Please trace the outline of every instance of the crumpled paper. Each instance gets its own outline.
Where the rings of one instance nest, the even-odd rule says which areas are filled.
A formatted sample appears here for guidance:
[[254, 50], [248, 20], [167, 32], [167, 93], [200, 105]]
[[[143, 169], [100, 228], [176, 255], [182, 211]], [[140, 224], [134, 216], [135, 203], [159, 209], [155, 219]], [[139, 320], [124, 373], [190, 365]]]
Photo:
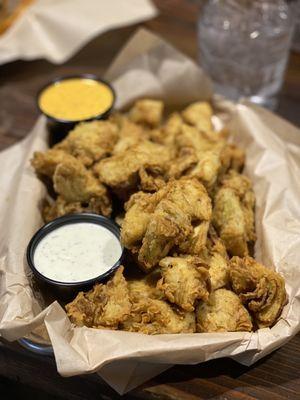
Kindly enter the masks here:
[[289, 301], [283, 310], [281, 317], [274, 327], [253, 332], [184, 334], [149, 336], [137, 333], [103, 330], [72, 326], [63, 309], [56, 301], [46, 308], [38, 293], [32, 289], [28, 275], [28, 268], [24, 260], [24, 253], [31, 236], [42, 224], [39, 208], [39, 202], [45, 194], [45, 188], [35, 175], [29, 161], [34, 150], [45, 150], [47, 135], [44, 118], [40, 117], [31, 133], [24, 140], [0, 154], [0, 185], [3, 194], [0, 198], [0, 223], [1, 227], [0, 262], [1, 283], [0, 294], [0, 334], [8, 340], [15, 340], [27, 334], [44, 322], [54, 350], [58, 371], [63, 377], [85, 373], [96, 372], [119, 393], [124, 393], [175, 364], [193, 364], [220, 357], [231, 357], [243, 364], [250, 365], [287, 342], [300, 328], [300, 271], [299, 264], [300, 242], [300, 184], [300, 130], [268, 111], [246, 103], [234, 104], [217, 97], [212, 97], [210, 82], [195, 63], [154, 35], [140, 29], [120, 53], [106, 75], [113, 83], [118, 97], [118, 107], [125, 107], [138, 96], [153, 96], [161, 98], [170, 106], [182, 107], [185, 103], [200, 99], [212, 99], [220, 117], [228, 122], [233, 141], [244, 147], [247, 152], [246, 173], [253, 180], [256, 197], [256, 228], [258, 237], [255, 251], [257, 259], [270, 266], [274, 266], [285, 278]]
[[133, 24], [152, 18], [157, 15], [157, 10], [150, 0], [111, 0], [107, 1], [91, 0], [37, 0], [28, 7], [14, 23], [0, 38], [0, 65], [9, 62], [19, 59], [26, 60], [31, 60], [39, 58], [44, 58], [53, 63], [58, 64], [66, 61], [93, 38], [100, 34], [109, 30]]

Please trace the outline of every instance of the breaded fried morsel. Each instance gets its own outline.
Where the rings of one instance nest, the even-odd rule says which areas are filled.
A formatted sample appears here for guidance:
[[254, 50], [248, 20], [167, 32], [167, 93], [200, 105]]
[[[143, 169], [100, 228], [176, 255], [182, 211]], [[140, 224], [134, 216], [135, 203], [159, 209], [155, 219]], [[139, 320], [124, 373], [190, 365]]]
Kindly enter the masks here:
[[191, 104], [182, 111], [182, 116], [185, 122], [198, 128], [199, 131], [205, 132], [209, 132], [213, 130], [212, 120], [213, 112], [212, 108], [209, 103], [205, 102], [196, 102]]
[[163, 300], [165, 298], [164, 294], [157, 286], [158, 281], [161, 277], [161, 272], [159, 268], [151, 272], [140, 279], [129, 279], [128, 282], [129, 294], [130, 298], [133, 303], [138, 301], [142, 298], [147, 298]]
[[64, 161], [58, 165], [53, 176], [53, 182], [55, 191], [60, 195], [68, 202], [73, 202], [78, 201], [82, 202], [89, 201], [92, 197], [96, 198], [100, 197], [107, 196], [107, 191], [103, 184], [95, 178], [90, 170], [86, 169], [80, 161], [76, 160], [72, 161]]
[[162, 101], [158, 100], [147, 99], [143, 99], [135, 102], [135, 103], [129, 112], [129, 117], [133, 122], [138, 123], [145, 124], [154, 127], [158, 126], [161, 122], [164, 105]]
[[218, 238], [216, 234], [210, 226], [208, 237], [208, 239], [206, 243], [206, 247], [202, 250], [201, 255], [202, 260], [209, 266], [209, 273], [212, 291], [220, 288], [229, 286], [229, 258], [227, 254], [226, 249], [222, 240]]
[[54, 202], [45, 201], [42, 207], [42, 215], [45, 222], [49, 222], [54, 219], [68, 214], [78, 213], [85, 212], [93, 213], [109, 217], [112, 210], [110, 198], [106, 196], [96, 197], [92, 197], [87, 201], [82, 202], [78, 201], [72, 202], [67, 202], [62, 196], [58, 196]]
[[[197, 225], [203, 221], [209, 221], [211, 214], [211, 203], [206, 191], [202, 184], [195, 179], [191, 178], [183, 178], [175, 182], [175, 180], [171, 181], [163, 188], [152, 195], [138, 194], [134, 196], [133, 201], [130, 200], [126, 206], [126, 212], [121, 232], [121, 239], [125, 247], [133, 249], [137, 256], [139, 264], [144, 270], [149, 271], [163, 258], [167, 255], [172, 248], [188, 241], [190, 237], [197, 242], [193, 225], [194, 221]], [[198, 231], [200, 236], [203, 243], [203, 232]], [[194, 244], [191, 239], [190, 243]]]
[[137, 332], [147, 334], [161, 334], [190, 333], [195, 332], [195, 314], [192, 312], [180, 312], [165, 302], [165, 301], [148, 298], [141, 298], [140, 300], [132, 304], [130, 316], [122, 323], [122, 329], [132, 332]]
[[43, 211], [44, 220], [49, 221], [57, 217], [76, 212], [88, 211], [107, 216], [110, 216], [112, 210], [111, 203], [107, 190], [93, 175], [91, 171], [86, 169], [82, 163], [76, 159], [69, 161], [67, 158], [65, 161], [57, 165], [53, 177], [53, 182], [55, 191], [59, 195], [53, 203], [45, 205]]
[[115, 114], [109, 119], [118, 125], [119, 131], [119, 138], [113, 149], [112, 154], [114, 155], [125, 152], [132, 147], [138, 144], [142, 141], [148, 139], [149, 137], [148, 131], [144, 129], [141, 125], [136, 124], [130, 121], [128, 117], [121, 114]]
[[250, 180], [246, 177], [232, 170], [223, 179], [221, 185], [216, 194], [214, 199], [213, 218], [212, 217], [213, 224], [221, 238], [224, 242], [227, 250], [231, 255], [243, 256], [249, 254], [248, 244], [256, 240], [254, 225], [254, 214], [255, 198]]
[[129, 249], [137, 249], [141, 246], [142, 240], [144, 236], [151, 218], [151, 216], [154, 212], [156, 207], [162, 198], [163, 198], [166, 191], [166, 188], [152, 194], [141, 192], [136, 193], [132, 195], [127, 203], [125, 203], [125, 209], [126, 213], [122, 224], [122, 228], [121, 232], [123, 244]]
[[194, 311], [196, 302], [199, 300], [207, 301], [209, 296], [210, 288], [210, 281], [208, 269], [208, 265], [204, 264], [202, 260], [195, 256], [188, 256], [184, 257], [167, 257], [161, 260], [159, 264], [162, 275], [162, 279], [158, 283], [157, 287], [164, 292], [167, 299], [172, 303], [174, 303], [182, 309], [186, 311]]
[[76, 162], [76, 158], [62, 150], [53, 148], [48, 150], [45, 152], [34, 152], [33, 157], [31, 160], [31, 164], [35, 170], [37, 174], [43, 175], [52, 178], [58, 164], [65, 162]]
[[230, 262], [230, 278], [233, 290], [238, 294], [242, 302], [246, 305], [253, 316], [256, 323], [259, 328], [264, 328], [272, 326], [280, 315], [283, 307], [286, 303], [287, 297], [284, 280], [280, 274], [273, 270], [267, 268], [250, 257], [241, 258], [237, 257], [233, 257]]
[[226, 145], [225, 140], [221, 138], [215, 133], [208, 135], [204, 132], [200, 131], [194, 126], [183, 124], [181, 127], [180, 133], [176, 135], [175, 144], [178, 150], [178, 162], [170, 164], [169, 176], [178, 178], [183, 175], [195, 177], [201, 181], [207, 189], [211, 189], [216, 182], [222, 166], [222, 152]]
[[85, 166], [89, 166], [112, 153], [114, 147], [119, 137], [117, 126], [109, 121], [93, 121], [78, 124], [67, 136], [64, 140], [56, 145], [54, 149], [60, 149], [72, 155], [80, 160]]
[[72, 302], [66, 305], [67, 314], [70, 318], [72, 322], [79, 326], [86, 326], [96, 328], [118, 329], [120, 323], [124, 321], [130, 313], [131, 308], [131, 304], [129, 300], [129, 293], [127, 283], [123, 275], [123, 267], [121, 266], [110, 280], [105, 285], [100, 284], [95, 285], [93, 289], [86, 293], [80, 292]]
[[252, 330], [252, 324], [250, 315], [236, 294], [229, 290], [225, 289], [219, 289], [211, 293], [207, 303], [201, 302], [198, 306], [196, 311], [197, 321], [197, 332], [227, 332], [250, 331]]
[[[79, 326], [85, 326], [102, 329], [120, 329], [147, 334], [195, 332], [195, 314], [181, 312], [173, 308], [164, 301], [154, 298], [156, 295], [160, 296], [159, 291], [152, 287], [148, 280], [127, 282], [123, 276], [123, 267], [120, 267], [112, 278], [105, 285], [99, 284], [95, 285], [93, 289], [86, 293], [80, 292], [72, 302], [66, 305], [67, 314], [70, 318], [72, 322]], [[139, 295], [140, 288], [147, 286], [154, 296]], [[138, 284], [142, 281], [142, 285]]]
[[102, 182], [112, 189], [120, 197], [126, 199], [131, 192], [138, 190], [142, 180], [139, 174], [143, 169], [147, 169], [148, 173], [151, 173], [151, 170], [157, 171], [157, 169], [163, 170], [172, 157], [172, 150], [159, 144], [145, 140], [131, 147], [126, 151], [122, 152], [102, 160], [94, 166], [94, 170], [96, 174]]

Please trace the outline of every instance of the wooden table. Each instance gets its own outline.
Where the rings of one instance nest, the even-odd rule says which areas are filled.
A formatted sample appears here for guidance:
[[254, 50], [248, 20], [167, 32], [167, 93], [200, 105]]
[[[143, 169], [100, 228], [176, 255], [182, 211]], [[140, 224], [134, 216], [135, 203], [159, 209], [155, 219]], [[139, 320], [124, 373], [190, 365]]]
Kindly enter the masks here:
[[[176, 366], [135, 390], [123, 398], [142, 399], [239, 399], [243, 400], [258, 399], [300, 399], [300, 335], [296, 335], [288, 344], [249, 368], [240, 365], [229, 359], [221, 359], [193, 366]], [[18, 61], [0, 67], [0, 149], [3, 149], [23, 138], [31, 129], [38, 115], [35, 103], [35, 96], [38, 89], [52, 78], [65, 74], [86, 72], [102, 74], [118, 51], [129, 38], [137, 27], [136, 25], [107, 33], [94, 40], [65, 64], [57, 66], [42, 60], [27, 62]], [[42, 390], [46, 393], [69, 399], [112, 399], [119, 396], [95, 375], [70, 378], [61, 378], [56, 371], [54, 360], [48, 357], [42, 357], [29, 353], [18, 345], [4, 342], [0, 346], [0, 376], [7, 377], [22, 383]], [[157, 18], [140, 25], [148, 28], [159, 34], [192, 58], [197, 58], [196, 23], [200, 1], [156, 0], [157, 7], [162, 11]], [[300, 125], [299, 101], [300, 97], [300, 54], [292, 53], [280, 99], [278, 113], [295, 124]]]

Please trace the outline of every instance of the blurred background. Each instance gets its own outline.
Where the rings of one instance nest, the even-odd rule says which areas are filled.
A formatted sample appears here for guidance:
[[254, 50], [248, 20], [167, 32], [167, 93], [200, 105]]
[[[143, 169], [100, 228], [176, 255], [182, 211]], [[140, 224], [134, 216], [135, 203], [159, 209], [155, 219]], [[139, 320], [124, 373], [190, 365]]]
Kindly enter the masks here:
[[[245, 97], [258, 104], [271, 109], [294, 124], [300, 126], [300, 0], [155, 0], [151, 1], [131, 0], [94, 1], [90, 0], [0, 0], [0, 150], [4, 149], [25, 137], [34, 124], [38, 115], [36, 104], [36, 94], [41, 87], [55, 77], [68, 74], [91, 73], [101, 76], [137, 28], [144, 27], [159, 35], [200, 64], [212, 79], [215, 91], [235, 101]], [[75, 392], [80, 390], [75, 377], [68, 381], [58, 377], [53, 363], [47, 362], [47, 370], [35, 367], [41, 364], [35, 356], [28, 356], [25, 350], [9, 346], [0, 342], [0, 391], [4, 398], [18, 399], [33, 395], [38, 399], [79, 398]]]
[[[118, 52], [137, 28], [142, 26], [153, 31], [198, 62], [209, 73], [215, 84], [215, 90], [234, 100], [240, 97], [247, 97], [256, 102], [271, 108], [295, 124], [300, 125], [300, 113], [295, 112], [299, 99], [299, 72], [300, 68], [299, 43], [299, 19], [300, 1], [268, 0], [211, 0], [207, 1], [195, 0], [153, 0], [142, 7], [140, 0], [128, 0], [127, 7], [119, 8], [115, 5], [111, 12], [121, 18], [123, 13], [122, 27], [115, 29], [116, 21], [109, 23], [97, 35], [97, 30], [90, 35], [66, 61], [55, 64], [38, 55], [43, 53], [42, 45], [46, 43], [49, 49], [55, 49], [68, 38], [66, 49], [70, 47], [70, 37], [80, 42], [80, 35], [85, 29], [75, 29], [74, 24], [70, 22], [71, 14], [57, 12], [57, 7], [66, 3], [76, 16], [76, 9], [83, 5], [88, 11], [95, 1], [90, 0], [22, 0], [29, 3], [6, 30], [0, 34], [0, 65], [3, 54], [13, 55], [16, 47], [18, 52], [25, 52], [25, 57], [32, 56], [33, 48], [37, 53], [36, 58], [29, 61], [16, 60], [11, 62], [3, 62], [0, 66], [0, 134], [2, 138], [1, 149], [23, 136], [33, 125], [38, 113], [35, 102], [35, 95], [39, 89], [52, 78], [66, 74], [88, 72], [102, 75]], [[100, 29], [104, 21], [109, 22], [110, 16], [105, 9], [114, 2], [95, 2], [101, 5], [97, 10], [98, 14], [91, 12], [93, 19], [90, 24], [96, 25], [98, 17]], [[42, 6], [21, 25], [20, 22], [37, 4]], [[87, 31], [89, 19], [79, 14], [80, 20]], [[138, 4], [140, 8], [136, 16], [137, 24], [131, 17], [132, 11], [137, 9]], [[18, 0], [0, 0], [0, 4], [5, 5]], [[28, 33], [30, 29], [34, 39], [28, 41]], [[149, 7], [149, 3], [157, 9], [156, 13]], [[48, 30], [42, 28], [44, 23]], [[38, 42], [39, 49], [34, 48]], [[297, 35], [292, 39], [294, 31]]]

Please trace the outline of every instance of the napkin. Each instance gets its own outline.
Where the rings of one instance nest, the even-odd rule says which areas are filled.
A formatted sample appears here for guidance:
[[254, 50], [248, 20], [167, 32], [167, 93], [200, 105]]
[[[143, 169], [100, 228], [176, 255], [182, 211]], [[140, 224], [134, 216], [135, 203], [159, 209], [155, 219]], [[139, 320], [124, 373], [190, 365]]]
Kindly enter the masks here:
[[17, 59], [30, 60], [44, 58], [53, 63], [58, 64], [65, 62], [92, 39], [98, 35], [112, 29], [118, 28], [133, 24], [152, 18], [157, 15], [157, 11], [150, 0], [111, 0], [107, 1], [95, 0], [36, 0], [32, 5], [28, 7], [7, 31], [0, 36], [0, 65]]

